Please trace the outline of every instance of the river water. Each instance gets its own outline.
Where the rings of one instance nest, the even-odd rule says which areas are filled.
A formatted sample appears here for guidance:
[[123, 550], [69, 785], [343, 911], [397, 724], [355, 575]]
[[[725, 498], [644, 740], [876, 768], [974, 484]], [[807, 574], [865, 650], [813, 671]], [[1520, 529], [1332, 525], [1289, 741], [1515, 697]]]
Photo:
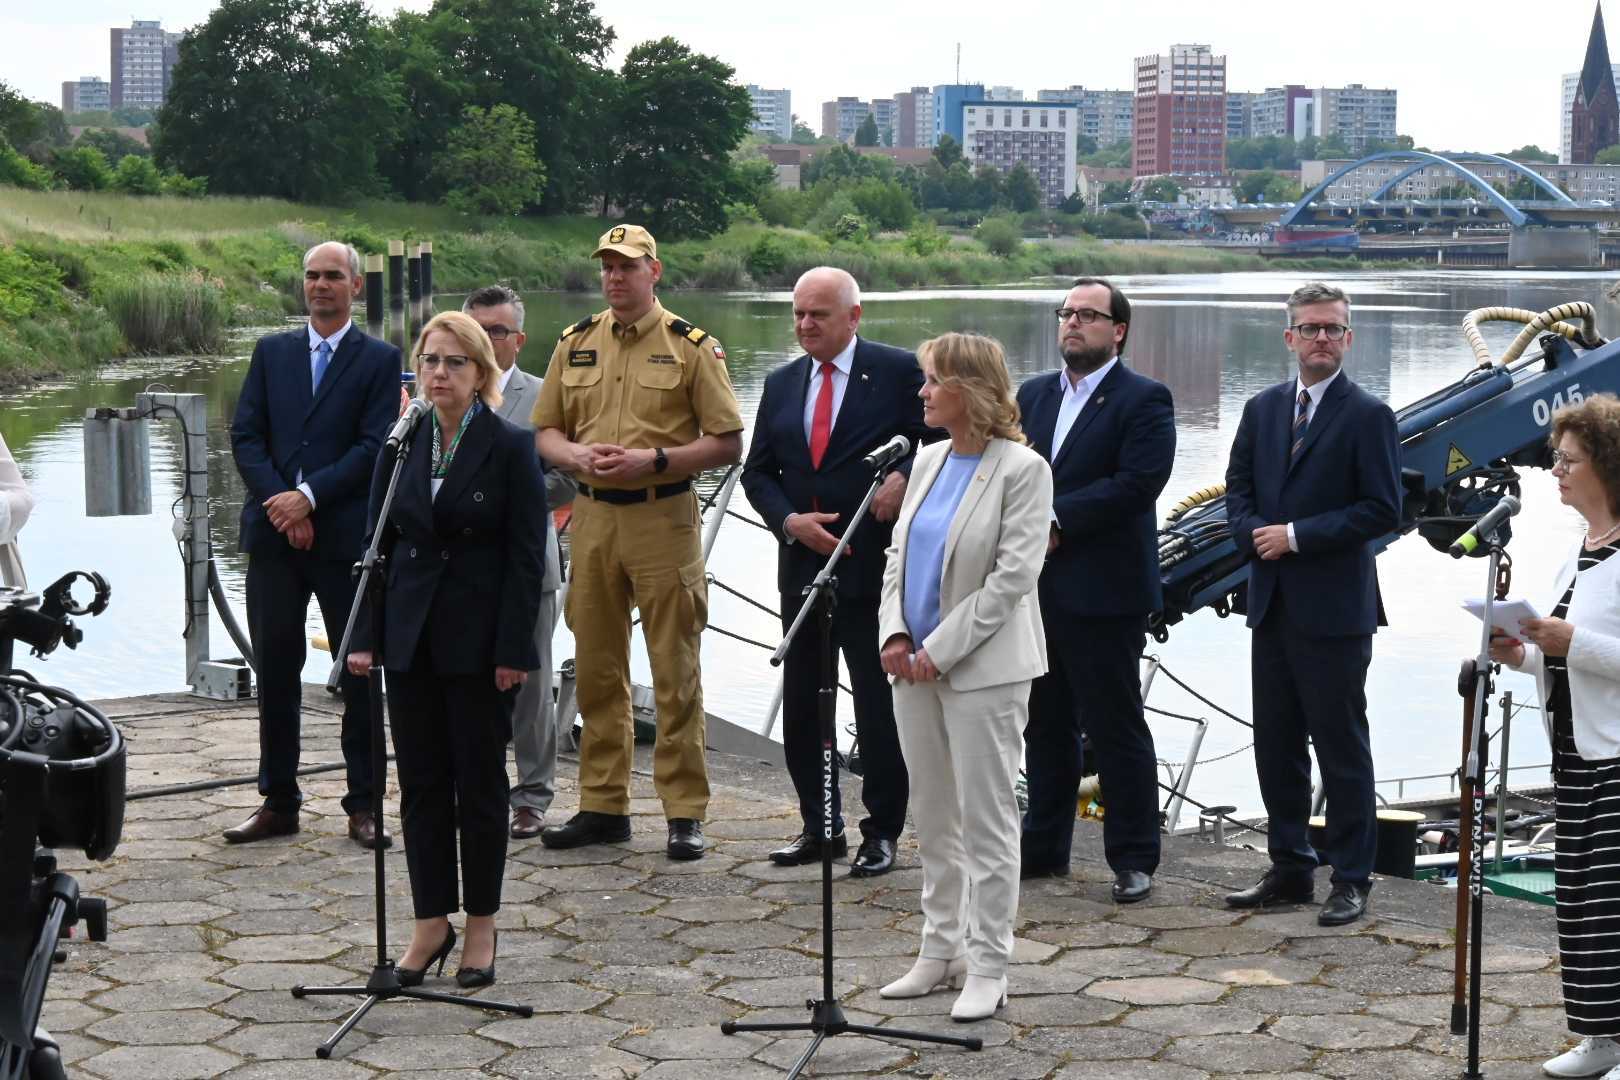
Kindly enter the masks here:
[[[183, 685], [182, 569], [169, 527], [168, 508], [179, 493], [178, 432], [173, 425], [153, 425], [153, 516], [89, 519], [84, 514], [82, 431], [86, 407], [131, 404], [149, 383], [208, 395], [213, 538], [226, 590], [242, 620], [242, 558], [236, 549], [236, 519], [244, 491], [229, 456], [227, 429], [254, 335], [243, 334], [227, 356], [144, 359], [115, 364], [94, 375], [8, 397], [0, 410], [0, 428], [40, 501], [21, 541], [32, 584], [38, 589], [69, 568], [97, 568], [113, 585], [110, 611], [84, 624], [86, 643], [33, 664], [37, 673], [88, 698], [175, 690]], [[1282, 340], [1282, 297], [1301, 280], [1291, 273], [1119, 278], [1136, 307], [1126, 360], [1172, 388], [1180, 438], [1174, 475], [1161, 500], [1161, 512], [1198, 487], [1220, 481], [1244, 400], [1292, 371]], [[1448, 773], [1458, 762], [1460, 707], [1454, 686], [1459, 660], [1478, 651], [1478, 625], [1458, 604], [1484, 588], [1481, 560], [1452, 561], [1410, 535], [1380, 557], [1380, 575], [1391, 626], [1377, 636], [1367, 692], [1379, 778]], [[1337, 278], [1353, 295], [1356, 338], [1346, 366], [1356, 380], [1397, 408], [1462, 376], [1473, 362], [1458, 330], [1464, 312], [1487, 304], [1543, 309], [1573, 298], [1595, 302], [1604, 336], [1620, 335], [1620, 310], [1601, 299], [1606, 280], [1600, 275], [1406, 272], [1353, 274]], [[1058, 366], [1052, 310], [1065, 290], [1056, 284], [1012, 288], [871, 294], [861, 328], [867, 337], [908, 346], [946, 330], [977, 330], [1000, 338], [1019, 378]], [[722, 340], [750, 429], [765, 373], [796, 355], [787, 294], [672, 294], [669, 306]], [[1174, 628], [1167, 644], [1149, 644], [1168, 670], [1225, 709], [1249, 715], [1248, 632], [1239, 621], [1201, 611]], [[1212, 719], [1192, 788], [1193, 798], [1259, 809], [1247, 731], [1160, 677], [1148, 702], [1167, 711]], [[1525, 478], [1526, 510], [1515, 525], [1516, 592], [1540, 599], [1580, 524], [1559, 502], [1550, 477], [1536, 470]], [[712, 633], [702, 649], [708, 710], [754, 729], [763, 724], [775, 683], [765, 650]], [[774, 540], [760, 529], [732, 520], [722, 530], [709, 568], [720, 581], [775, 608]], [[542, 368], [557, 330], [602, 305], [586, 295], [542, 294], [529, 300], [526, 367]], [[710, 624], [752, 639], [775, 642], [776, 620], [716, 588], [711, 597]], [[1152, 720], [1160, 758], [1178, 763], [1185, 757], [1194, 726], [1159, 715]], [[1512, 734], [1514, 763], [1546, 763], [1549, 751], [1538, 723], [1528, 713]], [[1511, 673], [1499, 684], [1525, 700], [1533, 693], [1529, 679]], [[1499, 323], [1485, 335], [1499, 353], [1515, 329]], [[313, 651], [304, 677], [324, 682], [328, 663]], [[1442, 777], [1406, 784], [1407, 794], [1446, 790]], [[215, 619], [213, 655], [235, 652]], [[565, 627], [555, 646], [559, 660], [573, 654]], [[637, 680], [650, 681], [644, 656], [637, 654]], [[1544, 772], [1515, 773], [1516, 782], [1542, 781]], [[750, 512], [739, 490], [734, 509]]]

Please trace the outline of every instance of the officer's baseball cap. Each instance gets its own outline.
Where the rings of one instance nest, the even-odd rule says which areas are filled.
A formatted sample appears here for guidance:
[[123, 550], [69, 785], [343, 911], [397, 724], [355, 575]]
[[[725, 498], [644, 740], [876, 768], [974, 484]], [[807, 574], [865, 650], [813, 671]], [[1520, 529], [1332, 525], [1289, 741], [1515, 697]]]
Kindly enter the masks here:
[[591, 258], [598, 258], [605, 252], [615, 252], [631, 258], [649, 257], [656, 259], [656, 243], [654, 238], [645, 228], [635, 225], [620, 225], [609, 230], [601, 236], [598, 245]]

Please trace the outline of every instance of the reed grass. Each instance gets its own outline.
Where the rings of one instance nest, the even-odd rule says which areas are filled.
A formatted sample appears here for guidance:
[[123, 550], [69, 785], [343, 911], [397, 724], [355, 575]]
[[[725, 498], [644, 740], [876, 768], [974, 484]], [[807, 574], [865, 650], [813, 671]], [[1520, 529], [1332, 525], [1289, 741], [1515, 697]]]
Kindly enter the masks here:
[[222, 284], [195, 271], [180, 273], [149, 273], [130, 278], [117, 278], [101, 286], [97, 296], [133, 352], [146, 354], [177, 353], [206, 354], [218, 352], [223, 343], [225, 327], [230, 323], [231, 306]]

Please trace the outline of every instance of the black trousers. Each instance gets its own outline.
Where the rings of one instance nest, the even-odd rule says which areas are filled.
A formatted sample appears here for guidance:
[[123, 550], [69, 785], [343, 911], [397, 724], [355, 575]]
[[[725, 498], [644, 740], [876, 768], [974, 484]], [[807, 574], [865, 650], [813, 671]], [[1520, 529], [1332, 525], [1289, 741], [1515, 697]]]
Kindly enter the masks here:
[[[877, 601], [839, 601], [834, 614], [832, 645], [842, 654], [849, 671], [863, 772], [862, 801], [868, 814], [859, 825], [863, 837], [897, 840], [903, 830], [909, 794], [909, 779], [896, 731], [891, 687], [880, 665]], [[800, 630], [783, 663], [783, 740], [785, 761], [800, 802], [801, 816], [806, 831], [819, 837], [822, 823], [822, 746], [818, 707], [820, 680], [820, 621], [813, 614]], [[803, 596], [783, 595], [781, 609], [784, 632], [803, 603]], [[844, 828], [835, 759], [833, 795], [834, 833]]]
[[[301, 676], [308, 652], [306, 637], [307, 610], [312, 594], [316, 600], [333, 654], [339, 647], [355, 591], [349, 561], [327, 560], [288, 547], [285, 552], [255, 553], [249, 557], [245, 587], [250, 638], [254, 647], [259, 691], [260, 751], [259, 790], [272, 810], [296, 812], [303, 798], [296, 776], [301, 754]], [[344, 702], [340, 742], [347, 775], [347, 792], [341, 803], [348, 813], [370, 808], [373, 784], [369, 746], [369, 726], [366, 681], [344, 671], [340, 685]]]
[[[1255, 755], [1259, 786], [1268, 817], [1268, 854], [1278, 868], [1309, 873], [1322, 861], [1333, 866], [1333, 882], [1368, 882], [1376, 854], [1376, 814], [1373, 770], [1364, 686], [1372, 651], [1372, 635], [1308, 637], [1291, 630], [1281, 612], [1280, 598], [1274, 598], [1262, 623], [1253, 632], [1251, 658]], [[1326, 797], [1326, 850], [1318, 855], [1307, 839], [1311, 804], [1311, 759], [1306, 737], [1314, 746]]]
[[[446, 915], [463, 907], [470, 916], [492, 915], [499, 910], [507, 847], [509, 789], [505, 763], [516, 691], [500, 692], [495, 688], [493, 667], [475, 675], [439, 675], [432, 672], [426, 653], [419, 653], [409, 672], [386, 670], [387, 701], [401, 793], [402, 827], [415, 914], [418, 920]], [[457, 838], [464, 903], [458, 901]]]
[[1069, 866], [1079, 783], [1083, 775], [1082, 732], [1089, 738], [1105, 797], [1104, 842], [1106, 860], [1115, 873], [1132, 870], [1153, 874], [1160, 858], [1157, 762], [1151, 732], [1145, 721], [1139, 683], [1139, 661], [1145, 642], [1145, 618], [1133, 616], [1052, 619], [1047, 622], [1048, 673], [1034, 681], [1030, 694], [1028, 723], [1025, 730], [1028, 805], [1021, 841], [1023, 863], [1044, 868]]

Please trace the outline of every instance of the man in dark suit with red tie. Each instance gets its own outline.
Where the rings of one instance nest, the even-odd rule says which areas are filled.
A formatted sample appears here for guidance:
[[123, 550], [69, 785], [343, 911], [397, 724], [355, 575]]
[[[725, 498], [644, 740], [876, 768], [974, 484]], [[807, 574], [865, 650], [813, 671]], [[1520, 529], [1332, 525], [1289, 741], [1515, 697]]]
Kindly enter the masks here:
[[[899, 433], [916, 445], [930, 431], [922, 422], [922, 372], [913, 353], [857, 337], [861, 308], [857, 282], [843, 270], [821, 266], [803, 274], [793, 295], [795, 333], [807, 353], [767, 376], [741, 481], [749, 501], [781, 542], [778, 577], [784, 630], [803, 603], [803, 592], [831, 554], [870, 484], [871, 474], [861, 458]], [[896, 734], [891, 689], [879, 663], [878, 614], [885, 554], [912, 460], [910, 455], [885, 480], [839, 565], [834, 645], [842, 651], [852, 687], [867, 816], [860, 824], [863, 840], [851, 865], [851, 876], [873, 876], [891, 870], [907, 807], [910, 785]], [[783, 666], [783, 742], [786, 762], [801, 803], [802, 834], [770, 856], [777, 865], [793, 866], [822, 859], [822, 765], [817, 703], [819, 636], [808, 623], [792, 644]], [[847, 854], [837, 779], [832, 796], [834, 858]]]
[[[1350, 380], [1341, 368], [1352, 339], [1349, 298], [1337, 287], [1311, 282], [1288, 298], [1284, 341], [1297, 359], [1297, 376], [1263, 391], [1246, 404], [1228, 462], [1226, 508], [1233, 541], [1251, 558], [1246, 621], [1253, 631], [1251, 658], [1256, 769], [1266, 812], [1270, 869], [1256, 886], [1227, 896], [1230, 906], [1247, 907], [1314, 901], [1313, 871], [1321, 860], [1333, 866], [1331, 893], [1317, 916], [1322, 925], [1341, 925], [1359, 919], [1366, 908], [1376, 844], [1374, 780], [1364, 686], [1376, 627], [1384, 624], [1372, 543], [1399, 525], [1399, 437], [1393, 410]], [[1307, 825], [1311, 800], [1311, 762], [1306, 738], [1314, 745], [1327, 799], [1326, 846], [1320, 857], [1308, 840]]]
[[1173, 468], [1176, 438], [1170, 389], [1126, 366], [1122, 358], [1132, 316], [1128, 298], [1106, 279], [1082, 278], [1075, 282], [1057, 312], [1062, 369], [1032, 377], [1021, 385], [1017, 398], [1029, 444], [1051, 463], [1054, 484], [1053, 517], [1046, 564], [1038, 585], [1050, 670], [1032, 684], [1025, 738], [1029, 801], [1022, 834], [1022, 877], [1067, 876], [1082, 767], [1082, 733], [1089, 738], [1105, 800], [1104, 852], [1115, 877], [1111, 897], [1122, 904], [1147, 898], [1160, 855], [1156, 757], [1141, 698], [1139, 670], [1148, 615], [1162, 606], [1155, 503]]
[[[232, 455], [248, 489], [240, 523], [240, 546], [247, 556], [246, 599], [259, 688], [260, 752], [259, 788], [266, 801], [246, 822], [225, 832], [226, 841], [239, 843], [298, 832], [301, 796], [296, 774], [300, 755], [301, 674], [307, 653], [305, 626], [310, 596], [317, 598], [332, 652], [338, 650], [354, 594], [351, 566], [362, 554], [371, 474], [383, 440], [400, 411], [400, 349], [367, 336], [351, 322], [352, 305], [363, 284], [358, 254], [349, 245], [325, 242], [305, 254], [303, 287], [310, 318], [307, 326], [262, 338], [256, 345], [231, 426]], [[391, 842], [373, 815], [366, 681], [344, 673], [341, 743], [349, 787], [343, 801], [350, 837], [366, 848]]]

